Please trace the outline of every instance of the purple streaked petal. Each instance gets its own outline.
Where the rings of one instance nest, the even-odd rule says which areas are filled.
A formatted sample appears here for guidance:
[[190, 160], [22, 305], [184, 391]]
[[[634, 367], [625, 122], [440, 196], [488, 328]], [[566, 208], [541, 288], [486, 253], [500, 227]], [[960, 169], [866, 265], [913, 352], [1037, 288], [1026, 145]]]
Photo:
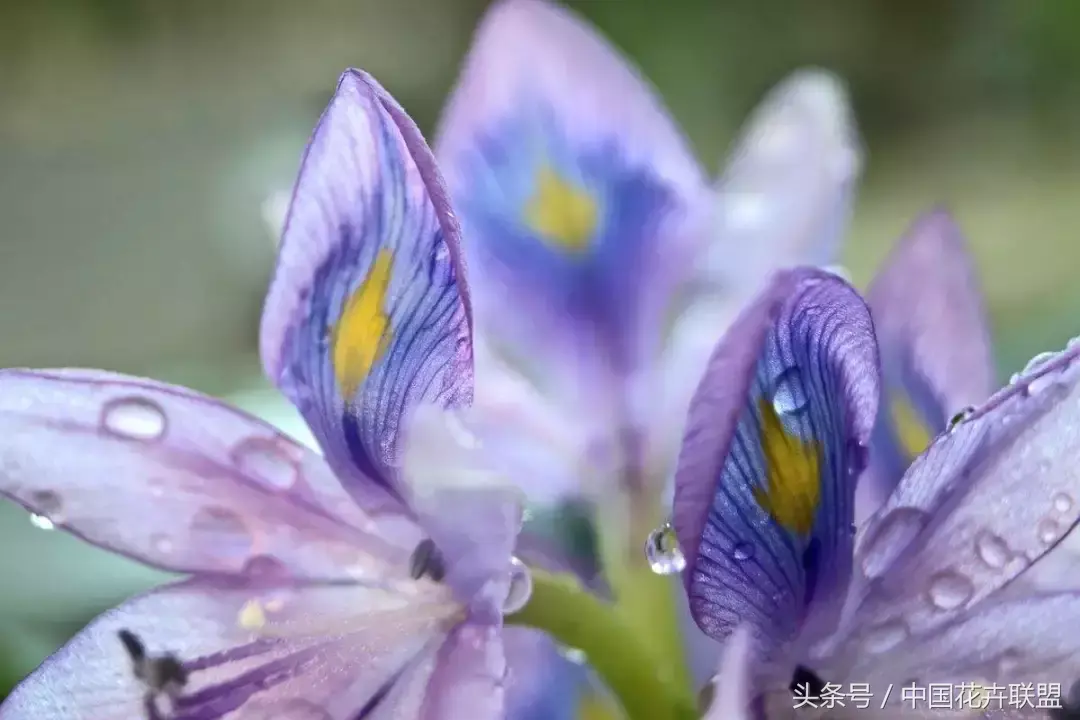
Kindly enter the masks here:
[[[885, 398], [871, 455], [873, 481], [863, 483], [859, 495], [869, 495], [863, 506], [876, 506], [886, 499], [913, 458], [924, 450], [926, 441], [943, 431], [951, 417], [964, 408], [984, 402], [993, 391], [995, 374], [987, 316], [976, 273], [959, 229], [946, 210], [937, 210], [920, 217], [898, 243], [871, 286], [868, 296], [881, 353]], [[912, 432], [903, 426], [913, 422], [925, 428], [914, 446]]]
[[578, 407], [609, 406], [622, 394], [612, 375], [625, 376], [656, 349], [662, 317], [673, 290], [686, 274], [691, 257], [705, 237], [709, 195], [702, 173], [654, 92], [614, 48], [571, 11], [537, 0], [502, 0], [484, 17], [443, 121], [436, 149], [462, 222], [470, 263], [480, 269], [473, 279], [481, 325], [548, 385]]
[[1023, 682], [1060, 684], [1063, 695], [1080, 676], [1080, 635], [1063, 629], [1073, 627], [1073, 621], [1080, 620], [1080, 592], [1060, 592], [980, 603], [942, 627], [910, 636], [883, 654], [858, 653], [851, 656], [852, 668], [834, 667], [837, 678], [858, 676], [859, 681], [883, 687], [888, 683], [967, 682], [996, 683], [1002, 686]]
[[826, 265], [835, 263], [850, 214], [855, 185], [861, 168], [862, 149], [851, 115], [847, 94], [841, 81], [828, 72], [802, 69], [786, 78], [769, 93], [752, 115], [718, 184], [720, 220], [719, 240], [711, 247], [706, 272], [714, 281], [744, 297], [759, 290], [773, 271], [797, 265]]
[[464, 718], [479, 720], [500, 720], [504, 718], [505, 695], [504, 684], [507, 668], [503, 647], [501, 624], [492, 625], [470, 622], [466, 622], [457, 627], [441, 647], [434, 670], [426, 684], [427, 692], [422, 715], [423, 720], [457, 720]]
[[314, 133], [301, 168], [285, 228], [277, 270], [268, 294], [261, 327], [261, 354], [267, 374], [299, 408], [322, 445], [330, 463], [354, 493], [401, 496], [395, 467], [399, 458], [399, 428], [403, 417], [421, 401], [451, 406], [471, 402], [473, 378], [469, 305], [458, 247], [459, 231], [432, 157], [418, 130], [397, 103], [368, 74], [352, 69], [343, 73], [336, 92]]
[[860, 534], [856, 551], [857, 572], [850, 596], [844, 636], [853, 639], [883, 623], [901, 623], [903, 633], [924, 634], [962, 616], [970, 607], [1016, 580], [1029, 569], [1036, 570], [1080, 522], [1080, 504], [1076, 489], [1080, 480], [1075, 460], [1080, 450], [1080, 402], [1080, 346], [1075, 346], [1037, 365], [942, 435], [912, 465], [887, 502]]
[[358, 572], [375, 577], [403, 577], [419, 531], [390, 504], [362, 508], [344, 491], [322, 458], [258, 420], [216, 400], [179, 387], [101, 371], [77, 370], [2, 370], [0, 378], [0, 492], [55, 524], [87, 541], [162, 569], [187, 573], [207, 572], [232, 574], [274, 568], [299, 578], [346, 579]]
[[753, 698], [750, 672], [753, 653], [753, 633], [747, 625], [736, 629], [727, 640], [715, 679], [715, 691], [714, 698], [703, 720], [750, 720], [752, 716], [749, 709]]
[[209, 577], [183, 582], [139, 596], [97, 618], [15, 689], [0, 709], [2, 720], [126, 720], [143, 716], [143, 686], [134, 676], [131, 661], [117, 635], [122, 628], [136, 634], [151, 657], [170, 653], [183, 663], [189, 678], [175, 704], [177, 720], [227, 716], [244, 720], [266, 718], [271, 710], [308, 710], [313, 718], [351, 718], [429, 647], [437, 647], [454, 619], [455, 608], [435, 587], [426, 606], [414, 596], [359, 586], [252, 586]]
[[745, 311], [720, 342], [692, 404], [676, 477], [673, 522], [687, 562], [684, 579], [695, 619], [707, 634], [723, 640], [740, 624], [751, 624], [767, 658], [806, 629], [812, 634], [835, 612], [850, 573], [854, 484], [865, 463], [865, 451], [876, 414], [879, 388], [877, 357], [869, 311], [855, 290], [836, 276], [823, 271], [802, 269], [778, 274], [757, 301]]

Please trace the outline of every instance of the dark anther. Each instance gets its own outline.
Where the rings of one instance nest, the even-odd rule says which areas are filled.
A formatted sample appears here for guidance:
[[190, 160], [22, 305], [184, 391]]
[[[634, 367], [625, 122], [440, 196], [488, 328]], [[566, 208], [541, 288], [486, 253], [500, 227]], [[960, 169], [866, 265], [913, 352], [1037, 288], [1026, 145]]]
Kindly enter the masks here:
[[419, 579], [426, 576], [436, 582], [441, 582], [446, 572], [444, 559], [432, 539], [424, 539], [415, 548], [410, 559], [410, 576], [414, 579]]
[[818, 675], [808, 668], [800, 665], [795, 669], [791, 683], [789, 688], [792, 693], [801, 697], [818, 698], [823, 694], [826, 684]]
[[152, 720], [168, 717], [169, 713], [160, 708], [158, 701], [164, 698], [168, 703], [179, 697], [183, 688], [188, 683], [188, 674], [182, 663], [175, 655], [167, 654], [156, 656], [148, 656], [144, 642], [130, 631], [123, 628], [117, 633], [132, 662], [133, 675], [145, 685], [144, 705], [147, 719]]

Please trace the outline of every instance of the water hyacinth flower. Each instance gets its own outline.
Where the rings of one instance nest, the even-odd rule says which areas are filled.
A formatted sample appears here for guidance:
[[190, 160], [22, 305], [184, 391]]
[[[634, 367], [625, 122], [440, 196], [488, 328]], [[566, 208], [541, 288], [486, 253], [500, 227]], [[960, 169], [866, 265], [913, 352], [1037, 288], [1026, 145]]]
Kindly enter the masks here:
[[1074, 587], [1032, 590], [1023, 577], [1054, 557], [1054, 550], [1080, 521], [1077, 472], [1080, 344], [1042, 360], [975, 409], [955, 419], [910, 466], [886, 502], [856, 534], [853, 522], [855, 484], [866, 465], [880, 397], [879, 352], [869, 309], [855, 290], [838, 277], [808, 268], [781, 273], [733, 325], [717, 347], [693, 402], [676, 477], [674, 524], [687, 564], [683, 579], [693, 615], [704, 632], [722, 642], [742, 623], [752, 628], [755, 690], [781, 718], [792, 712], [792, 679], [814, 694], [862, 682], [876, 695], [868, 708], [833, 705], [827, 717], [855, 717], [878, 710], [887, 717], [906, 716], [902, 686], [967, 683], [970, 710], [1045, 717], [1048, 709], [1009, 705], [1009, 683], [1046, 683], [1051, 705], [1054, 684], [1067, 690], [1080, 671], [1080, 640], [1061, 629], [1080, 617], [1080, 597]]
[[870, 465], [857, 490], [856, 523], [860, 524], [888, 497], [914, 458], [925, 450], [931, 439], [944, 431], [952, 417], [986, 400], [994, 388], [995, 373], [988, 321], [976, 274], [959, 228], [948, 212], [938, 209], [917, 218], [890, 254], [867, 291], [867, 301], [872, 313], [881, 357], [883, 400], [872, 442]]
[[100, 371], [0, 370], [0, 491], [54, 525], [92, 543], [187, 578], [142, 595], [99, 617], [16, 688], [0, 709], [3, 720], [207, 719], [502, 718], [506, 665], [501, 627], [503, 612], [521, 605], [528, 594], [529, 575], [512, 556], [521, 519], [521, 491], [504, 483], [496, 428], [475, 419], [468, 409], [473, 391], [470, 306], [459, 251], [459, 232], [430, 152], [413, 123], [370, 76], [348, 70], [316, 129], [304, 158], [261, 326], [261, 355], [266, 372], [305, 417], [325, 454], [323, 458], [236, 409], [186, 389]]
[[669, 478], [689, 397], [718, 332], [777, 266], [833, 263], [860, 163], [860, 151], [840, 82], [824, 72], [798, 72], [773, 91], [755, 113], [722, 177], [713, 186], [650, 85], [618, 51], [573, 12], [542, 0], [500, 0], [484, 16], [440, 124], [434, 146], [463, 229], [479, 332], [477, 404], [526, 418], [555, 451], [537, 461], [525, 485], [531, 499], [542, 501], [581, 494], [637, 516], [631, 536], [636, 550]]

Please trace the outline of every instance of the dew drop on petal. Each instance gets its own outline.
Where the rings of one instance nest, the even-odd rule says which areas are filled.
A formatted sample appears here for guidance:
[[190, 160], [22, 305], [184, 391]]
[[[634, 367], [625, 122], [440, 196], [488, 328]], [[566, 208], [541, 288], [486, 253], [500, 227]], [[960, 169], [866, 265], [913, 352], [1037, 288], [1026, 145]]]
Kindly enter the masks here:
[[975, 542], [976, 554], [983, 563], [993, 569], [1001, 569], [1008, 563], [1012, 554], [1006, 542], [999, 536], [988, 531], [982, 531], [976, 537]]
[[927, 525], [928, 517], [926, 513], [916, 508], [908, 507], [899, 507], [890, 511], [878, 522], [867, 529], [867, 535], [858, 553], [861, 558], [861, 567], [865, 576], [870, 580], [882, 576], [914, 538]]
[[159, 439], [164, 435], [167, 423], [165, 413], [158, 404], [146, 398], [130, 397], [109, 401], [102, 410], [101, 425], [106, 432], [116, 436], [132, 440], [151, 441]]
[[937, 573], [931, 578], [927, 592], [927, 597], [932, 606], [941, 610], [952, 610], [967, 604], [974, 594], [975, 589], [971, 579], [955, 571], [948, 570]]
[[1026, 375], [1032, 373], [1047, 362], [1055, 358], [1059, 353], [1052, 351], [1048, 351], [1037, 354], [1030, 359], [1021, 372], [1021, 375]]
[[749, 543], [743, 542], [737, 542], [732, 549], [732, 556], [735, 561], [742, 562], [748, 560], [754, 555], [754, 546]]
[[1051, 545], [1056, 542], [1059, 536], [1060, 530], [1056, 521], [1050, 518], [1045, 518], [1038, 523], [1037, 530], [1039, 540], [1046, 545]]
[[871, 628], [864, 634], [863, 645], [867, 653], [878, 654], [886, 652], [894, 648], [909, 637], [909, 630], [905, 622], [898, 619], [892, 619]]
[[587, 656], [585, 652], [578, 648], [566, 646], [559, 646], [559, 652], [562, 657], [568, 661], [576, 665], [584, 665], [587, 661]]
[[239, 564], [246, 560], [250, 554], [254, 541], [252, 534], [245, 522], [238, 514], [228, 508], [217, 506], [209, 506], [198, 509], [189, 527], [192, 544], [207, 554], [224, 561], [229, 565]]
[[42, 530], [53, 530], [55, 527], [55, 523], [47, 517], [43, 515], [32, 513], [30, 516], [30, 522], [35, 527]]
[[779, 375], [775, 382], [773, 390], [772, 402], [775, 412], [782, 417], [796, 415], [804, 411], [808, 407], [809, 399], [802, 382], [800, 374], [797, 368], [788, 368]]
[[1067, 493], [1057, 493], [1053, 499], [1053, 506], [1056, 511], [1060, 513], [1067, 513], [1073, 506], [1073, 500]]
[[652, 571], [660, 575], [668, 575], [680, 572], [685, 568], [686, 561], [677, 541], [674, 529], [669, 521], [652, 531], [647, 538], [645, 545], [645, 555]]
[[49, 530], [56, 524], [64, 522], [64, 506], [62, 497], [57, 492], [50, 490], [36, 490], [28, 495], [28, 504], [34, 509], [36, 515], [46, 518], [49, 522]]
[[300, 471], [297, 463], [278, 442], [267, 438], [248, 438], [237, 445], [232, 452], [233, 461], [243, 473], [275, 489], [287, 490], [293, 487], [299, 478]]
[[150, 544], [154, 551], [162, 555], [168, 555], [172, 553], [175, 547], [172, 539], [166, 534], [155, 534], [150, 537]]
[[962, 409], [952, 416], [949, 421], [947, 427], [947, 432], [952, 432], [971, 416], [974, 412], [974, 408], [971, 406], [967, 406]]
[[503, 605], [503, 612], [508, 615], [520, 611], [526, 604], [531, 596], [532, 590], [532, 577], [529, 568], [516, 557], [511, 557], [510, 582], [507, 596]]

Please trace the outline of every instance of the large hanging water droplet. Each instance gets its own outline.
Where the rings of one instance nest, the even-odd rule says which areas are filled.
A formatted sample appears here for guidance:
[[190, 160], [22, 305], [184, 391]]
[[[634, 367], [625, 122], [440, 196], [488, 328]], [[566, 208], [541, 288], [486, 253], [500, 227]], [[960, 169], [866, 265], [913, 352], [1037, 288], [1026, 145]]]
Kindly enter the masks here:
[[927, 514], [917, 508], [899, 507], [890, 511], [878, 522], [869, 528], [860, 553], [863, 573], [869, 579], [874, 579], [884, 574], [898, 557], [925, 526], [928, 520]]
[[886, 652], [894, 648], [909, 637], [909, 629], [903, 621], [898, 619], [892, 619], [868, 629], [863, 638], [863, 645], [867, 652], [873, 654], [878, 654]]
[[992, 569], [1001, 569], [1007, 564], [1012, 554], [1006, 542], [1000, 537], [988, 531], [982, 531], [977, 536], [975, 540], [976, 552], [981, 561]]
[[953, 432], [974, 413], [974, 408], [971, 406], [967, 406], [962, 409], [952, 416], [949, 421], [947, 427], [948, 432]]
[[102, 412], [101, 425], [105, 431], [116, 436], [132, 440], [149, 441], [160, 439], [164, 435], [167, 423], [165, 414], [159, 405], [149, 399], [137, 397], [130, 397], [113, 400], [106, 404]]
[[972, 581], [967, 577], [955, 571], [949, 570], [935, 574], [931, 579], [927, 592], [927, 599], [935, 608], [948, 611], [958, 608], [969, 602], [975, 591]]
[[532, 590], [532, 580], [531, 573], [528, 567], [516, 557], [511, 557], [510, 583], [508, 593], [503, 605], [503, 612], [507, 615], [513, 614], [521, 610], [526, 604], [531, 596]]
[[668, 575], [680, 572], [685, 568], [685, 559], [678, 545], [674, 529], [672, 523], [668, 522], [650, 532], [645, 544], [645, 555], [653, 572], [660, 575]]
[[271, 439], [263, 438], [250, 438], [243, 441], [234, 448], [232, 455], [234, 462], [243, 473], [266, 485], [276, 489], [285, 490], [292, 488], [299, 478], [299, 466], [280, 444]]
[[809, 400], [799, 372], [797, 368], [792, 367], [783, 371], [777, 379], [774, 386], [772, 401], [775, 412], [782, 417], [792, 415], [796, 415], [806, 410], [809, 404]]
[[189, 529], [191, 544], [202, 552], [221, 560], [231, 561], [230, 565], [243, 563], [249, 557], [254, 541], [251, 532], [242, 518], [236, 513], [228, 508], [217, 506], [209, 506], [200, 509], [192, 519]]
[[732, 550], [732, 558], [738, 562], [743, 562], [750, 559], [754, 553], [754, 547], [752, 544], [744, 542], [736, 542]]

